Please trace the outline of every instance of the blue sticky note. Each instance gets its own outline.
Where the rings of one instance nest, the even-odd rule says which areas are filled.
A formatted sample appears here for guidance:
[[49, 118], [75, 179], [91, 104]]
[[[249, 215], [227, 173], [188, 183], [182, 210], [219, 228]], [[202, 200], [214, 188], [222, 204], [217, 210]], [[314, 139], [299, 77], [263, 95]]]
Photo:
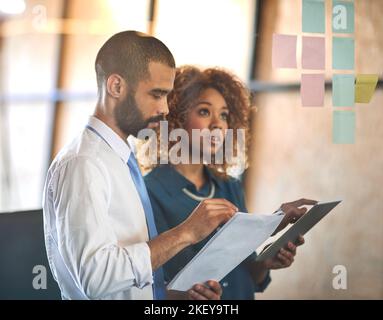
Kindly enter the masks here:
[[354, 59], [355, 46], [353, 38], [349, 38], [333, 37], [332, 46], [332, 58], [333, 60], [332, 65], [333, 69], [348, 70], [354, 70]]
[[355, 143], [355, 130], [356, 126], [355, 121], [355, 111], [333, 111], [333, 144], [351, 144]]
[[302, 31], [309, 33], [325, 33], [325, 4], [323, 0], [302, 0]]
[[354, 2], [338, 1], [333, 1], [332, 14], [332, 31], [335, 33], [354, 33], [354, 22], [355, 18], [354, 11]]
[[334, 74], [332, 81], [332, 98], [333, 106], [338, 107], [350, 107], [354, 106], [355, 88], [355, 76], [347, 74]]

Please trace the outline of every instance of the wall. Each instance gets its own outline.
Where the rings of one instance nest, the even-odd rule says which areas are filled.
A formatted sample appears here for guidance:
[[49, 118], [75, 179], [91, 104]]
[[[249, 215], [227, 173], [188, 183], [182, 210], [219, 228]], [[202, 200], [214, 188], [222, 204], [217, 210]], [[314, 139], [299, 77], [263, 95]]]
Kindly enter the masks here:
[[[273, 212], [281, 203], [303, 197], [321, 200], [343, 199], [341, 205], [322, 221], [305, 237], [307, 243], [298, 250], [296, 260], [290, 268], [272, 272], [273, 282], [265, 293], [257, 295], [257, 299], [383, 299], [383, 204], [382, 195], [383, 173], [383, 152], [382, 148], [383, 128], [383, 91], [379, 89], [369, 105], [356, 105], [356, 143], [351, 145], [337, 145], [332, 143], [332, 113], [331, 90], [326, 91], [324, 108], [302, 108], [299, 91], [258, 94], [256, 99], [257, 111], [253, 118], [252, 165], [247, 176], [247, 197], [249, 209], [254, 212]], [[266, 1], [265, 17], [262, 21], [257, 77], [261, 80], [279, 82], [299, 81], [299, 70], [287, 71], [283, 74], [271, 69], [271, 37], [273, 32], [300, 34], [300, 1]], [[383, 73], [383, 35], [379, 30], [383, 30], [383, 2], [379, 0], [355, 1], [356, 21], [356, 73]], [[331, 282], [335, 276], [332, 272], [334, 265], [344, 265], [347, 270], [347, 290], [334, 290]], [[332, 71], [326, 68], [327, 79], [330, 80]], [[327, 59], [331, 54], [331, 48], [327, 47]], [[328, 10], [332, 1], [326, 1]], [[327, 23], [331, 11], [327, 10]]]

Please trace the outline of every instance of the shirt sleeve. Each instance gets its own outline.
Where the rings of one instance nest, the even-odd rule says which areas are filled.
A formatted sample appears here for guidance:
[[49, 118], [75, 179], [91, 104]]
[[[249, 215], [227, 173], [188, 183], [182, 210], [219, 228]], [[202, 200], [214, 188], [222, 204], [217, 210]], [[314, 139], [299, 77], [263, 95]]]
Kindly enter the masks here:
[[[176, 225], [175, 221], [171, 219], [172, 214], [169, 210], [169, 204], [172, 203], [172, 199], [171, 199], [157, 179], [149, 178], [147, 177], [145, 180], [152, 206], [158, 233], [162, 233], [169, 230]], [[196, 251], [195, 246], [188, 246], [179, 252], [163, 265], [165, 284], [169, 283], [174, 277], [195, 255], [200, 250]], [[179, 210], [185, 210], [184, 208]]]
[[85, 295], [91, 299], [96, 299], [135, 287], [142, 288], [153, 283], [152, 272], [149, 246], [145, 242], [137, 243], [123, 247], [119, 245], [109, 219], [108, 212], [111, 190], [108, 175], [102, 163], [87, 157], [78, 157], [65, 163], [53, 173], [51, 188], [56, 222], [58, 249], [65, 263], [72, 275], [78, 287], [82, 289]]
[[152, 186], [152, 182], [145, 181], [147, 188], [148, 193], [151, 203], [153, 211], [156, 227], [158, 234], [160, 234], [167, 231], [171, 229], [165, 217], [163, 207], [162, 209], [161, 202], [157, 198]]
[[[156, 192], [154, 191], [156, 188], [156, 183], [152, 180], [145, 179], [145, 181], [147, 188], [152, 207], [156, 226], [158, 234], [165, 232], [171, 229], [165, 217], [164, 211], [161, 205], [161, 201], [156, 197]], [[171, 262], [166, 262], [162, 267], [164, 275], [165, 285], [170, 282], [172, 278], [172, 274], [169, 271], [172, 269], [168, 266], [171, 266]]]

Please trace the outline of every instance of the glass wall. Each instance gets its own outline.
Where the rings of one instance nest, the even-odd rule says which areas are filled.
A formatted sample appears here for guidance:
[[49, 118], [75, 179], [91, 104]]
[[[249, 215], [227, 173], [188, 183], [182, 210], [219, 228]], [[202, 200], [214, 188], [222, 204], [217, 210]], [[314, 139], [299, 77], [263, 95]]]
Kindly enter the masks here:
[[[382, 83], [383, 69], [383, 36], [382, 31], [383, 0], [359, 0], [342, 2], [355, 3], [355, 71], [335, 71], [332, 67], [332, 1], [324, 0], [326, 33], [319, 35], [325, 38], [325, 70], [306, 71], [301, 67], [302, 31], [302, 0], [263, 0], [257, 47], [257, 57], [254, 83], [257, 112], [253, 116], [251, 163], [247, 176], [247, 201], [250, 212], [272, 212], [282, 203], [301, 198], [310, 198], [322, 201], [342, 199], [343, 203], [306, 235], [306, 244], [299, 249], [293, 267], [273, 273], [273, 282], [264, 294], [258, 295], [258, 299], [324, 299], [381, 298], [383, 291], [382, 273], [383, 269], [382, 253], [383, 243], [383, 204], [380, 194], [383, 177], [383, 152], [380, 146], [383, 135], [383, 92], [380, 84], [368, 104], [355, 103], [350, 109], [356, 114], [355, 144], [333, 144], [333, 111], [340, 108], [334, 108], [332, 98], [332, 77], [334, 73], [360, 74], [378, 74]], [[272, 43], [273, 33], [297, 35], [297, 69], [277, 69], [272, 67]], [[301, 100], [301, 73], [324, 73], [327, 84], [323, 107], [303, 107]], [[346, 290], [336, 290], [333, 284], [338, 264], [347, 269], [348, 284]], [[373, 242], [377, 247], [366, 245]]]

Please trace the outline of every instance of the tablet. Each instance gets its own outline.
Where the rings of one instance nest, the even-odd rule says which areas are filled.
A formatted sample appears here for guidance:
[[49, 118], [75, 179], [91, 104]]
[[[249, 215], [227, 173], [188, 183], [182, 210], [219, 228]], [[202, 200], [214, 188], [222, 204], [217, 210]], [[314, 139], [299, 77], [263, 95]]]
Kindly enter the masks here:
[[280, 249], [286, 246], [289, 241], [294, 242], [298, 239], [299, 235], [304, 235], [336, 206], [342, 201], [325, 202], [318, 203], [312, 207], [309, 211], [300, 218], [279, 238], [273, 243], [265, 250], [257, 256], [257, 261], [263, 261], [267, 259], [272, 258], [277, 255]]

